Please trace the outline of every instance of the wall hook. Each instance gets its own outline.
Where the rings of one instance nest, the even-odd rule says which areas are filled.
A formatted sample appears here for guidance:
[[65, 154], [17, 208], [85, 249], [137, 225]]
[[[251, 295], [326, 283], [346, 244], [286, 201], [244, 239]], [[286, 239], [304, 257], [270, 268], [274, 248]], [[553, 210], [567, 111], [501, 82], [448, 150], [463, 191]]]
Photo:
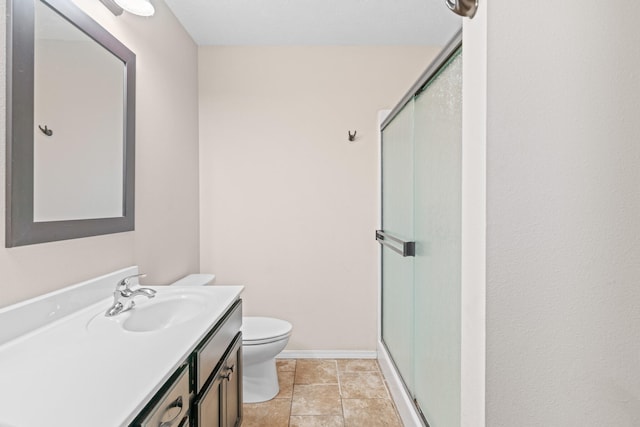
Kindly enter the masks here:
[[357, 133], [357, 131], [354, 131], [354, 132], [352, 135], [350, 131], [348, 131], [348, 137], [349, 141], [354, 141]]
[[53, 131], [47, 127], [47, 125], [46, 124], [44, 128], [40, 125], [38, 125], [39, 129], [47, 136], [51, 136], [53, 135]]

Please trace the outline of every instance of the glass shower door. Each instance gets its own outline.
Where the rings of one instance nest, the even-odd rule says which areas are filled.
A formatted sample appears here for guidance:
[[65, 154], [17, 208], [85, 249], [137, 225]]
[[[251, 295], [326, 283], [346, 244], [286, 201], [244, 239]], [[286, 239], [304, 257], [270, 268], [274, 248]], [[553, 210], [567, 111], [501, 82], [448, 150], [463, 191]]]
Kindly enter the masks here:
[[[382, 228], [387, 236], [413, 242], [413, 102], [410, 102], [383, 131], [382, 158]], [[389, 240], [389, 245], [382, 245], [382, 334], [383, 340], [400, 373], [405, 379], [407, 387], [412, 388], [414, 358], [413, 353], [414, 329], [413, 298], [413, 257], [404, 257], [391, 248], [400, 246], [395, 241]]]
[[414, 225], [416, 244], [414, 279], [414, 397], [431, 427], [450, 426], [460, 426], [461, 300], [461, 157], [462, 125], [461, 106], [462, 59], [459, 51], [415, 99], [414, 139], [415, 153], [415, 178]]
[[[384, 129], [382, 135], [382, 236], [377, 236], [382, 245], [382, 339], [417, 408], [431, 427], [460, 427], [461, 299], [461, 267], [462, 79], [461, 48], [454, 52]], [[412, 242], [411, 254], [399, 250], [401, 242]]]

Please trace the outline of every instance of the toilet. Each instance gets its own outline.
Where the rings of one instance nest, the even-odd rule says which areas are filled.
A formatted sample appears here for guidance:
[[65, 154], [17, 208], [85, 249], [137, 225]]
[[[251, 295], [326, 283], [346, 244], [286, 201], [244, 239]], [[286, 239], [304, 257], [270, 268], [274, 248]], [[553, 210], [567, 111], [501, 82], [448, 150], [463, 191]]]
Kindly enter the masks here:
[[[284, 320], [267, 317], [256, 317], [244, 316], [242, 327], [243, 338], [242, 342], [243, 364], [242, 368], [243, 384], [243, 403], [254, 403], [266, 401], [275, 397], [279, 392], [279, 388], [275, 358], [287, 345], [292, 329], [292, 324]], [[215, 278], [214, 274], [191, 274], [173, 283], [172, 285], [187, 286], [201, 286], [211, 284]]]
[[243, 317], [242, 331], [243, 335], [243, 402], [248, 403], [255, 403], [270, 400], [278, 394], [279, 389], [275, 358], [287, 345], [293, 327], [288, 321], [267, 317], [248, 317]]

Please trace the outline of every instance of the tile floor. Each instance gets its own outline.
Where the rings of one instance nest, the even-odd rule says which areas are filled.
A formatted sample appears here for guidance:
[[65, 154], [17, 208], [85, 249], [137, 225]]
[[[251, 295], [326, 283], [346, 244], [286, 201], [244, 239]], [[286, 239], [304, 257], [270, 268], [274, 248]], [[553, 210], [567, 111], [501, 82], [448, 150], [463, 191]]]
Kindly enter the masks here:
[[390, 397], [376, 360], [364, 359], [302, 359], [292, 360], [282, 359], [277, 361], [280, 392], [273, 400], [267, 402], [243, 405], [243, 427], [403, 427]]

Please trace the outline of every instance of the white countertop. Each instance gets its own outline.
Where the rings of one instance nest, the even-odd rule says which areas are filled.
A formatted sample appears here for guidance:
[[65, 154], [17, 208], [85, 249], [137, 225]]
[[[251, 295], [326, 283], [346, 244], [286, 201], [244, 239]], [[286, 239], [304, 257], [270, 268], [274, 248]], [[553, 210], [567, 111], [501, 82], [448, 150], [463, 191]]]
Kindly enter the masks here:
[[[43, 427], [47, 426], [82, 427], [111, 427], [128, 425], [232, 304], [238, 299], [243, 287], [239, 286], [188, 287], [190, 293], [196, 293], [206, 307], [201, 313], [188, 320], [165, 329], [149, 332], [130, 332], [118, 327], [93, 327], [112, 302], [111, 296], [52, 323], [23, 335], [0, 346], [0, 427]], [[156, 300], [137, 297], [137, 309]], [[157, 290], [159, 296], [168, 290], [176, 292], [178, 287], [151, 287]], [[100, 318], [100, 322], [114, 319]]]

